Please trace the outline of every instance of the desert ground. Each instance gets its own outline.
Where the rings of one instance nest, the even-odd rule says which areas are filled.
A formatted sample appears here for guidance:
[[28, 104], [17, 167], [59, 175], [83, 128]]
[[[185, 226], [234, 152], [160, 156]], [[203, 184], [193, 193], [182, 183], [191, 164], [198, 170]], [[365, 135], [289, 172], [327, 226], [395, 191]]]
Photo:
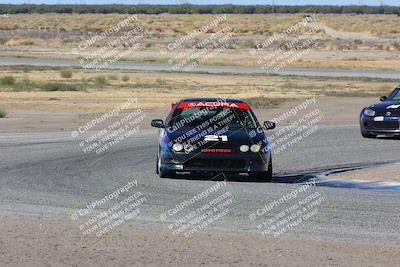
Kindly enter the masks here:
[[0, 218], [0, 224], [3, 233], [1, 242], [3, 248], [0, 255], [0, 260], [5, 264], [11, 266], [47, 265], [52, 266], [81, 266], [83, 260], [86, 266], [157, 266], [161, 265], [168, 266], [176, 265], [185, 266], [201, 265], [212, 266], [314, 266], [322, 263], [326, 266], [340, 266], [344, 265], [359, 266], [396, 266], [400, 258], [400, 252], [397, 246], [371, 244], [367, 245], [336, 241], [281, 238], [268, 238], [257, 235], [208, 233], [197, 234], [188, 244], [184, 237], [174, 237], [166, 231], [142, 229], [133, 229], [125, 226], [112, 236], [105, 238], [95, 245], [91, 245], [91, 240], [82, 236], [80, 232], [72, 225], [48, 219], [22, 219], [9, 216]]

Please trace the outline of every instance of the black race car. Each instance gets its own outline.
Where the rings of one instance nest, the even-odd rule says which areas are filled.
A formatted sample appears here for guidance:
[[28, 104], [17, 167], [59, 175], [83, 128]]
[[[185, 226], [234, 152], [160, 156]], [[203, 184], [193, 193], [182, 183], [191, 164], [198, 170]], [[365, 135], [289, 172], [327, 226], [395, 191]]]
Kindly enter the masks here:
[[181, 174], [214, 174], [227, 173], [244, 174], [259, 180], [270, 182], [272, 178], [272, 161], [269, 143], [263, 130], [275, 129], [275, 123], [267, 121], [262, 128], [253, 112], [247, 104], [240, 100], [234, 99], [206, 98], [207, 99], [191, 98], [181, 100], [171, 105], [171, 111], [165, 120], [158, 119], [152, 120], [151, 125], [160, 129], [159, 144], [156, 166], [156, 171], [161, 178], [173, 178]]
[[370, 106], [363, 109], [360, 115], [360, 121], [361, 133], [363, 137], [368, 138], [375, 138], [379, 135], [390, 136], [400, 136], [400, 85], [392, 92], [387, 96], [382, 96], [380, 99], [382, 102]]

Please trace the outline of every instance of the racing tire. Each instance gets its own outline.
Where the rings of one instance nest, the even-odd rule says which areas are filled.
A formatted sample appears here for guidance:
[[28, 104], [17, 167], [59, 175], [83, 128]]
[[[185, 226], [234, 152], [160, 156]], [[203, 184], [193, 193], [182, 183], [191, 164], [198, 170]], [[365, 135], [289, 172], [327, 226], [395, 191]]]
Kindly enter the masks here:
[[175, 173], [173, 171], [169, 171], [161, 170], [159, 172], [159, 177], [162, 178], [175, 178]]
[[272, 155], [271, 157], [268, 166], [268, 171], [264, 172], [257, 172], [250, 174], [250, 177], [256, 179], [257, 181], [270, 183], [271, 182], [272, 182], [273, 171], [272, 164]]
[[377, 135], [369, 134], [370, 133], [361, 132], [362, 137], [366, 138], [375, 139], [376, 139]]
[[159, 175], [159, 161], [157, 156], [156, 166], [155, 170], [157, 175], [158, 173]]
[[158, 174], [160, 178], [174, 178], [175, 176], [175, 172], [173, 171], [165, 170], [161, 170], [160, 167], [161, 162], [160, 161], [157, 155], [156, 168], [156, 174]]

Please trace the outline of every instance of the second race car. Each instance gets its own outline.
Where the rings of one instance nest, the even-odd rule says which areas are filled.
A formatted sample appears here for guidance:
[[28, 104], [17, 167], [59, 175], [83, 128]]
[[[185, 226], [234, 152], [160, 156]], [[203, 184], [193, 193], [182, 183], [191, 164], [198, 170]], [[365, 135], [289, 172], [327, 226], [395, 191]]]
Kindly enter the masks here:
[[361, 111], [360, 118], [360, 123], [361, 133], [363, 137], [368, 138], [375, 138], [379, 135], [390, 136], [400, 136], [400, 86], [395, 89], [387, 96], [383, 96], [380, 98], [381, 102], [370, 106], [365, 108]]

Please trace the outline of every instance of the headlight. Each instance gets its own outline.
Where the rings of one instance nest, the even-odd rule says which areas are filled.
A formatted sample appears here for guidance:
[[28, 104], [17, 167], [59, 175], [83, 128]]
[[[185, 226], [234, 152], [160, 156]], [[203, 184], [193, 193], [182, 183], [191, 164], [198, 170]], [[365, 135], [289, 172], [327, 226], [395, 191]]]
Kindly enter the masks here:
[[249, 146], [247, 145], [241, 145], [240, 148], [241, 153], [242, 152], [246, 152], [249, 151]]
[[374, 110], [370, 109], [365, 109], [364, 111], [364, 115], [369, 116], [375, 116], [375, 114], [376, 114]]
[[260, 145], [256, 144], [252, 145], [252, 147], [251, 145], [250, 150], [255, 153], [259, 152], [261, 148]]
[[179, 143], [175, 143], [174, 145], [173, 143], [172, 149], [177, 152], [184, 150], [183, 149], [183, 145]]

